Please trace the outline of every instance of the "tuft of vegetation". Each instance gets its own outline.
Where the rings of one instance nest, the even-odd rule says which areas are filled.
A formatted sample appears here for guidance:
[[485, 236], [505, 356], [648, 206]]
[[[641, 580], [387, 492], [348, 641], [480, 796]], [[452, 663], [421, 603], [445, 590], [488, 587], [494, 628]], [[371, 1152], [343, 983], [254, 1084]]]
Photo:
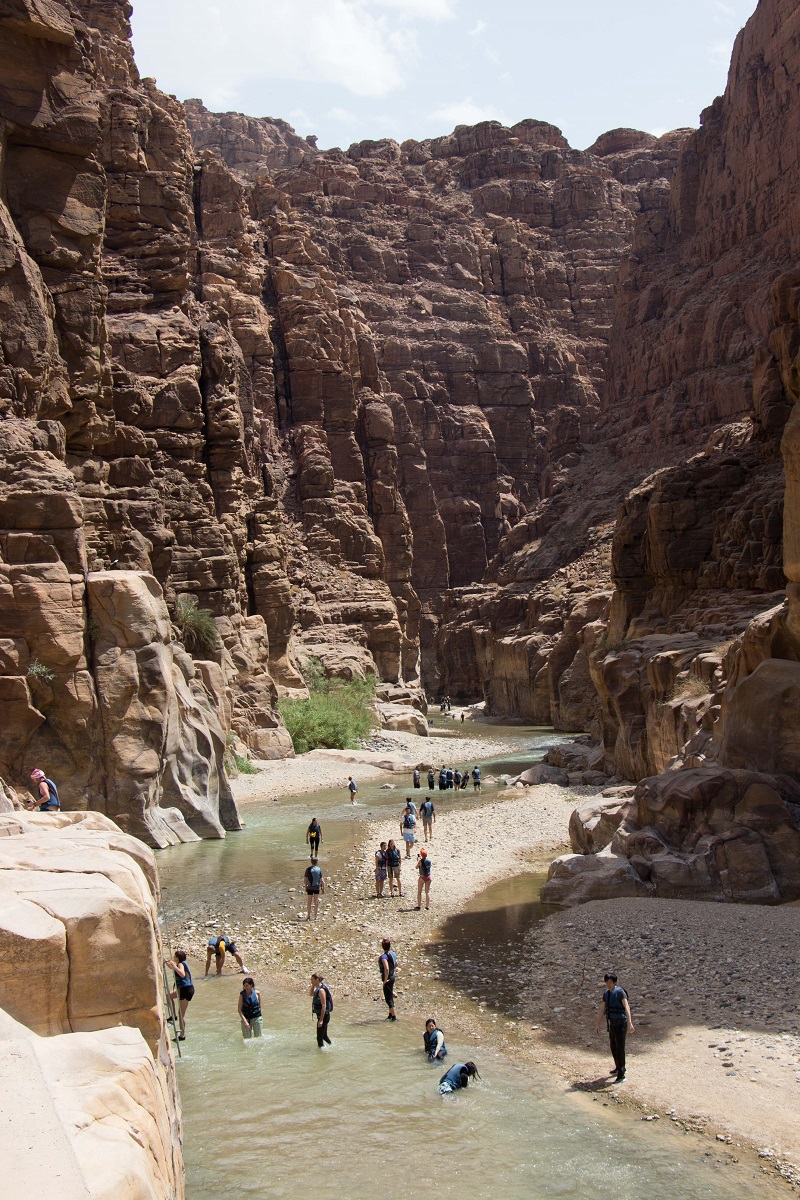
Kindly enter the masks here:
[[37, 659], [30, 660], [27, 670], [27, 676], [35, 680], [46, 684], [50, 684], [55, 680], [56, 676], [55, 672]]
[[183, 642], [187, 650], [194, 656], [209, 656], [218, 650], [220, 643], [218, 631], [211, 610], [198, 608], [196, 598], [183, 599], [179, 598], [175, 603], [174, 621], [180, 631]]
[[341, 749], [356, 748], [360, 739], [367, 735], [374, 721], [371, 709], [375, 692], [375, 681], [373, 676], [348, 681], [326, 677], [321, 664], [316, 660], [309, 660], [304, 666], [303, 672], [310, 692], [308, 700], [281, 700], [278, 708], [293, 742], [295, 752], [300, 754], [316, 748], [330, 748]]
[[619, 641], [614, 641], [609, 639], [606, 632], [598, 638], [594, 649], [602, 656], [627, 648], [627, 639], [623, 639]]
[[706, 681], [695, 675], [690, 675], [683, 679], [677, 679], [668, 698], [675, 701], [698, 699], [711, 695], [713, 689]]
[[248, 758], [233, 752], [232, 755], [235, 766], [239, 774], [250, 775], [254, 775], [259, 773], [257, 769]]
[[100, 624], [94, 616], [89, 616], [86, 623], [87, 634], [91, 643], [95, 642], [100, 633]]

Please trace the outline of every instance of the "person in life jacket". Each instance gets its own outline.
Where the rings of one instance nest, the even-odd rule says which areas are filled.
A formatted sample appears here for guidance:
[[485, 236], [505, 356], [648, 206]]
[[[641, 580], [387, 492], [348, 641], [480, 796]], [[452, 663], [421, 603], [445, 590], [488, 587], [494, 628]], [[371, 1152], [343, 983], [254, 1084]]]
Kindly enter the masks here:
[[407, 803], [401, 818], [400, 828], [400, 832], [406, 846], [406, 857], [410, 859], [411, 853], [411, 847], [415, 842], [416, 816], [411, 806]]
[[333, 1011], [333, 997], [321, 973], [312, 973], [311, 978], [310, 994], [312, 998], [312, 1012], [316, 1021], [317, 1044], [319, 1048], [332, 1044], [328, 1034], [329, 1021]]
[[431, 873], [431, 864], [425, 848], [421, 848], [417, 859], [418, 881], [418, 888], [416, 909], [421, 910], [421, 900], [424, 889], [426, 902], [426, 909], [429, 909]]
[[307, 895], [307, 920], [311, 919], [312, 903], [314, 908], [314, 919], [317, 920], [320, 894], [324, 894], [325, 884], [322, 870], [319, 866], [317, 858], [313, 857], [304, 874], [304, 884]]
[[418, 790], [421, 786], [421, 775], [419, 769], [415, 768], [413, 772], [412, 781], [413, 779], [413, 787]]
[[625, 1047], [627, 1031], [634, 1032], [635, 1028], [632, 1019], [628, 996], [624, 988], [618, 986], [616, 974], [606, 973], [604, 977], [604, 991], [595, 1031], [599, 1036], [601, 1020], [605, 1017], [615, 1069], [616, 1082], [624, 1081], [626, 1074], [626, 1056]]
[[434, 770], [430, 768], [427, 775], [428, 789], [430, 790], [434, 788], [435, 782], [435, 775]]
[[433, 836], [433, 822], [435, 822], [435, 807], [430, 796], [426, 796], [426, 799], [420, 807], [420, 813], [423, 823], [423, 835], [425, 839], [430, 840]]
[[470, 1061], [466, 1063], [458, 1063], [451, 1067], [447, 1073], [441, 1077], [438, 1087], [440, 1094], [447, 1095], [468, 1086], [469, 1080], [481, 1078], [474, 1062]]
[[391, 940], [384, 938], [382, 942], [382, 953], [379, 958], [379, 969], [381, 977], [384, 998], [389, 1010], [387, 1020], [396, 1021], [394, 990], [395, 979], [397, 968], [397, 960], [395, 952], [391, 948]]
[[187, 953], [182, 949], [176, 949], [173, 959], [164, 959], [165, 966], [173, 970], [174, 975], [175, 989], [171, 994], [173, 1000], [177, 1000], [178, 1004], [179, 1031], [178, 1036], [179, 1040], [185, 1040], [186, 1030], [185, 1016], [188, 1005], [195, 993], [191, 972], [187, 960]]
[[210, 938], [208, 943], [205, 970], [205, 975], [208, 976], [212, 956], [215, 956], [216, 974], [221, 975], [227, 952], [231, 954], [238, 964], [240, 973], [245, 974], [246, 970], [241, 956], [232, 939], [226, 934]]
[[238, 1004], [238, 1011], [241, 1022], [242, 1034], [245, 1039], [258, 1038], [262, 1037], [262, 1029], [263, 1019], [260, 993], [256, 990], [254, 979], [248, 975], [243, 981], [243, 988], [240, 994]]
[[322, 839], [321, 827], [316, 817], [313, 817], [309, 825], [306, 834], [306, 842], [309, 846], [311, 856], [316, 857], [318, 854], [320, 843]]
[[447, 1055], [447, 1050], [443, 1033], [437, 1026], [435, 1019], [430, 1018], [425, 1022], [424, 1041], [424, 1049], [429, 1061], [442, 1061]]
[[401, 852], [397, 847], [394, 839], [390, 839], [388, 843], [386, 855], [387, 867], [390, 890], [390, 897], [394, 895], [395, 882], [397, 884], [398, 896], [402, 898], [401, 867]]
[[26, 803], [26, 807], [31, 811], [38, 806], [39, 812], [58, 811], [60, 807], [58, 792], [56, 785], [40, 768], [33, 769], [30, 776], [37, 793], [36, 798]]
[[473, 769], [472, 773], [473, 785], [473, 790], [479, 792], [481, 791], [481, 773], [480, 768], [476, 765]]
[[384, 888], [388, 873], [387, 862], [387, 844], [385, 841], [380, 843], [380, 847], [375, 853], [375, 866], [374, 873], [376, 889], [376, 898], [383, 898], [384, 894]]

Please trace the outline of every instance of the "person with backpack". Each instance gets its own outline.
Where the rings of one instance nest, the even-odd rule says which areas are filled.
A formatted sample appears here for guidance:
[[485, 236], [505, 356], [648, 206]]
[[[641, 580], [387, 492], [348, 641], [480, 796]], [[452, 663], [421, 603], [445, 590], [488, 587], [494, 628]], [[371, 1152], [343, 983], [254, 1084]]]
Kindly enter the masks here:
[[384, 938], [382, 942], [382, 953], [379, 959], [379, 968], [381, 975], [382, 985], [384, 998], [389, 1009], [387, 1020], [396, 1021], [394, 993], [394, 986], [397, 967], [397, 960], [395, 952], [391, 948], [391, 940]]
[[408, 803], [402, 815], [400, 826], [400, 832], [406, 847], [406, 858], [411, 858], [411, 848], [415, 841], [416, 815]]
[[164, 964], [174, 972], [175, 989], [171, 994], [172, 999], [178, 1001], [177, 1010], [179, 1025], [177, 1033], [178, 1040], [185, 1040], [186, 1032], [186, 1026], [185, 1017], [187, 1008], [195, 993], [191, 972], [187, 960], [187, 953], [182, 949], [177, 949], [172, 960], [164, 958]]
[[243, 988], [239, 995], [238, 1010], [241, 1022], [242, 1034], [245, 1039], [261, 1038], [263, 1021], [260, 993], [256, 990], [254, 979], [249, 976], [243, 980]]
[[426, 796], [426, 799], [420, 807], [420, 813], [423, 823], [423, 835], [426, 840], [432, 839], [433, 835], [432, 830], [433, 822], [435, 822], [435, 807], [430, 796]]
[[604, 977], [604, 991], [595, 1031], [599, 1036], [601, 1020], [605, 1018], [609, 1036], [610, 1046], [615, 1066], [616, 1082], [622, 1082], [626, 1076], [626, 1054], [625, 1047], [627, 1032], [635, 1032], [627, 992], [618, 983], [616, 974], [606, 973]]
[[390, 890], [390, 897], [394, 895], [395, 882], [396, 882], [398, 891], [398, 896], [402, 898], [401, 867], [401, 852], [397, 847], [394, 839], [390, 839], [388, 843], [386, 855], [387, 868]]
[[472, 771], [473, 787], [473, 792], [481, 792], [481, 773], [480, 768], [476, 765]]
[[312, 997], [312, 1012], [316, 1021], [317, 1046], [322, 1049], [325, 1044], [332, 1045], [328, 1032], [329, 1022], [334, 1008], [333, 997], [322, 975], [314, 972], [311, 976], [311, 985], [309, 993]]
[[418, 881], [417, 903], [416, 909], [420, 911], [423, 888], [425, 892], [426, 904], [426, 909], [429, 909], [431, 873], [431, 864], [425, 848], [421, 848], [417, 859]]
[[37, 768], [32, 770], [30, 777], [34, 784], [37, 794], [36, 798], [26, 803], [26, 807], [31, 810], [37, 807], [40, 812], [60, 811], [60, 802], [56, 785], [41, 769]]
[[322, 838], [321, 827], [316, 817], [313, 817], [307, 830], [306, 837], [306, 842], [309, 846], [311, 856], [315, 858], [318, 854], [319, 848]]
[[322, 870], [316, 857], [312, 857], [311, 862], [304, 874], [304, 884], [307, 895], [307, 920], [311, 919], [312, 903], [314, 908], [314, 919], [317, 920], [320, 894], [324, 894], [325, 884]]
[[433, 768], [429, 768], [427, 776], [428, 788], [430, 790], [434, 789], [435, 781], [435, 774]]
[[424, 1041], [424, 1049], [429, 1061], [442, 1061], [447, 1055], [447, 1050], [443, 1033], [438, 1027], [435, 1019], [430, 1018], [425, 1022]]

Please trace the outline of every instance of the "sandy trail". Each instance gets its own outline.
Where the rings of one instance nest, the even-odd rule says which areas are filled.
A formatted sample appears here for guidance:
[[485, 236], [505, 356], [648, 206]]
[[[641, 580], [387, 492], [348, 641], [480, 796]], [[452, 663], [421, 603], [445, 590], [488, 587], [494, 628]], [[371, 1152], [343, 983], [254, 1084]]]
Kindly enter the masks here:
[[[393, 837], [401, 847], [399, 826], [405, 791], [398, 788], [396, 819], [372, 823], [362, 844], [328, 886], [317, 922], [305, 922], [305, 896], [292, 886], [281, 908], [248, 919], [234, 912], [214, 914], [239, 940], [250, 969], [305, 981], [312, 968], [323, 969], [336, 994], [353, 1001], [380, 1003], [377, 960], [381, 937], [391, 937], [401, 964], [398, 983], [400, 1013], [417, 1019], [434, 1005], [438, 1018], [479, 1044], [485, 1039], [554, 1073], [566, 1091], [585, 1091], [598, 1101], [632, 1105], [643, 1119], [668, 1119], [686, 1130], [709, 1135], [721, 1162], [760, 1149], [764, 1171], [799, 1183], [800, 1141], [800, 1042], [797, 1013], [800, 907], [764, 908], [631, 899], [595, 903], [560, 912], [533, 927], [525, 936], [524, 954], [492, 957], [493, 981], [468, 988], [472, 1001], [450, 986], [433, 946], [445, 920], [490, 884], [525, 870], [539, 869], [564, 849], [569, 812], [590, 790], [544, 786], [528, 789], [485, 790], [483, 804], [464, 812], [448, 811], [448, 793], [433, 792], [437, 819], [429, 848], [432, 864], [431, 911], [416, 911], [416, 847], [411, 861], [403, 857], [404, 899], [375, 899], [373, 855], [380, 841]], [[346, 784], [347, 774], [377, 779], [381, 768], [306, 757], [271, 764], [258, 776], [243, 776], [234, 784], [238, 802]], [[631, 994], [636, 1033], [629, 1036], [628, 1080], [619, 1088], [610, 1087], [607, 1035], [593, 1035], [605, 968], [614, 968]], [[474, 740], [465, 756], [478, 761], [504, 752], [497, 742]], [[501, 981], [520, 997], [509, 1013], [497, 1009], [492, 991]], [[421, 757], [427, 739], [393, 734], [404, 743], [396, 752]], [[191, 943], [200, 931], [196, 925], [182, 932]]]

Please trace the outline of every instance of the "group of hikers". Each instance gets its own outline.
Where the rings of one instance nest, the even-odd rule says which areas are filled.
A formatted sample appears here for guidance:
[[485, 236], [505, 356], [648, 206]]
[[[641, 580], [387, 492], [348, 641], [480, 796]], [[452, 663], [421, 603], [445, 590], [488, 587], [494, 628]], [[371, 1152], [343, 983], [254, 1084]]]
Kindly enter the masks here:
[[[206, 976], [208, 975], [211, 957], [216, 956], [216, 974], [221, 975], [226, 955], [230, 953], [239, 965], [241, 974], [246, 974], [237, 1004], [243, 1039], [261, 1038], [263, 1029], [263, 1015], [261, 995], [252, 976], [248, 975], [233, 941], [226, 933], [210, 938], [207, 948]], [[332, 992], [322, 973], [316, 970], [311, 974], [309, 992], [315, 1027], [317, 1046], [322, 1049], [333, 1044], [328, 1032], [334, 1008]], [[171, 995], [177, 1002], [178, 1037], [182, 1042], [186, 1036], [186, 1011], [195, 991], [185, 949], [176, 949], [172, 959], [164, 959], [165, 964], [174, 972], [175, 988]], [[383, 938], [378, 963], [384, 999], [388, 1008], [387, 1021], [394, 1022], [398, 1020], [395, 1006], [395, 984], [398, 968], [397, 957], [389, 938]], [[455, 1063], [442, 1076], [437, 1087], [441, 1095], [447, 1095], [467, 1087], [471, 1079], [480, 1079], [475, 1062]], [[448, 1053], [443, 1031], [438, 1027], [435, 1018], [429, 1017], [425, 1023], [423, 1034], [423, 1050], [429, 1062], [442, 1064]]]
[[[432, 790], [437, 786], [440, 791], [451, 790], [466, 790], [470, 780], [470, 771], [466, 766], [463, 771], [449, 767], [442, 766], [437, 774], [432, 767], [428, 769], [427, 778], [428, 790]], [[471, 774], [474, 792], [481, 792], [481, 769], [476, 765], [473, 769]], [[415, 768], [412, 777], [413, 787], [418, 790], [422, 787], [420, 770]]]

